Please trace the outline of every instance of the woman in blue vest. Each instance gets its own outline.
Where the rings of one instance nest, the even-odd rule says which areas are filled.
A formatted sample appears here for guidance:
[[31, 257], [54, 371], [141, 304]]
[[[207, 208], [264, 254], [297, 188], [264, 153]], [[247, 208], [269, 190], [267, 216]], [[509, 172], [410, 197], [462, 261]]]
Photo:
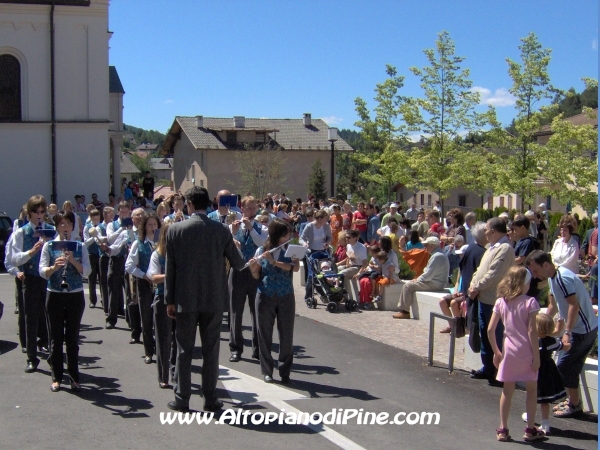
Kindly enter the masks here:
[[50, 353], [48, 359], [51, 368], [52, 380], [51, 391], [56, 392], [60, 390], [63, 377], [63, 341], [66, 345], [67, 363], [68, 373], [71, 379], [71, 390], [80, 391], [79, 378], [78, 359], [79, 349], [78, 345], [80, 325], [85, 306], [82, 277], [88, 276], [91, 270], [88, 253], [86, 246], [80, 242], [73, 242], [74, 251], [66, 251], [60, 248], [61, 242], [70, 240], [75, 227], [75, 216], [70, 210], [57, 213], [54, 217], [54, 221], [58, 234], [57, 238], [44, 244], [40, 258], [39, 269], [40, 275], [47, 280], [47, 286], [46, 309], [48, 320], [50, 339]]
[[174, 342], [173, 338], [175, 321], [168, 317], [164, 300], [164, 289], [166, 245], [166, 235], [170, 223], [166, 223], [162, 226], [157, 247], [152, 254], [149, 267], [147, 273], [147, 277], [151, 279], [155, 286], [153, 308], [156, 345], [156, 355], [158, 374], [159, 387], [163, 389], [170, 388], [169, 381], [171, 353], [171, 349]]
[[132, 245], [125, 266], [127, 272], [135, 277], [135, 281], [137, 286], [137, 295], [138, 303], [142, 325], [142, 332], [145, 355], [144, 363], [149, 364], [152, 362], [152, 356], [154, 352], [153, 325], [153, 315], [152, 311], [153, 295], [153, 281], [146, 274], [149, 266], [154, 244], [154, 234], [155, 230], [160, 228], [160, 221], [155, 213], [153, 212], [144, 216], [140, 226], [137, 231], [137, 238]]
[[252, 276], [259, 281], [256, 303], [256, 311], [258, 327], [258, 339], [261, 370], [265, 383], [271, 383], [274, 363], [271, 353], [273, 329], [276, 318], [279, 337], [279, 374], [283, 385], [290, 382], [290, 372], [293, 359], [293, 333], [295, 313], [295, 305], [294, 290], [292, 282], [292, 272], [297, 272], [299, 268], [298, 262], [284, 256], [285, 248], [275, 249], [290, 239], [292, 228], [288, 223], [281, 219], [274, 219], [269, 225], [267, 243], [256, 251], [256, 257], [250, 267]]

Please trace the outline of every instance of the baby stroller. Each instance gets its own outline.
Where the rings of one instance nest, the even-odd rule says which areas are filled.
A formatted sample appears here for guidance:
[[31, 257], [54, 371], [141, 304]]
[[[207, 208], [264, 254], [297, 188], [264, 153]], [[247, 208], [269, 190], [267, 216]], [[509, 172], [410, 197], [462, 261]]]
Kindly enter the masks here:
[[[335, 264], [330, 255], [326, 252], [315, 252], [307, 257], [309, 274], [308, 275], [312, 281], [312, 296], [306, 300], [307, 307], [312, 308], [316, 308], [317, 304], [316, 296], [318, 296], [322, 303], [327, 305], [327, 310], [331, 313], [336, 312], [340, 304], [344, 303], [346, 310], [351, 311], [355, 309], [358, 305], [356, 301], [350, 298], [348, 293], [343, 287], [343, 282], [344, 276], [339, 274], [335, 273]], [[325, 274], [321, 269], [321, 264], [327, 262], [332, 270]]]

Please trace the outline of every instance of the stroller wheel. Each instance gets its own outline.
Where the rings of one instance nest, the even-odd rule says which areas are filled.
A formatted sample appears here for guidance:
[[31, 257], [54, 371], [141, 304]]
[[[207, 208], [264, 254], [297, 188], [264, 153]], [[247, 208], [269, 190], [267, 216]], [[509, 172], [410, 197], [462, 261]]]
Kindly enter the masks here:
[[313, 303], [313, 300], [311, 298], [307, 298], [306, 300], [305, 298], [305, 302], [308, 308], [312, 308], [313, 306], [312, 307]]
[[344, 305], [345, 305], [345, 309], [348, 311], [351, 311], [352, 307], [352, 306], [349, 300], [347, 301], [346, 301]]
[[317, 307], [317, 300], [313, 298], [312, 301], [312, 303], [311, 304], [313, 309], [316, 309]]
[[350, 305], [349, 308], [351, 310], [355, 310], [357, 308], [358, 304], [355, 300], [350, 299], [346, 304], [347, 306], [348, 304]]
[[327, 306], [327, 310], [331, 313], [335, 313], [337, 310], [337, 304], [334, 302], [329, 302]]

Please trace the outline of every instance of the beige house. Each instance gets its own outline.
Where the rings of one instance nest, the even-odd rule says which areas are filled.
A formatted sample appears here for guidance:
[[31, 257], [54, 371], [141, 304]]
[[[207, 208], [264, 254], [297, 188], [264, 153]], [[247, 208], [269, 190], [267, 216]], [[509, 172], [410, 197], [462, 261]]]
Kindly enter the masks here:
[[[239, 154], [261, 148], [266, 145], [278, 147], [284, 160], [281, 167], [284, 180], [281, 190], [289, 197], [306, 197], [307, 185], [313, 163], [318, 159], [327, 175], [326, 186], [329, 191], [330, 179], [331, 143], [328, 139], [328, 126], [322, 119], [312, 119], [310, 114], [305, 114], [303, 119], [259, 119], [237, 116], [233, 118], [189, 117], [176, 116], [161, 150], [164, 155], [172, 155], [174, 163], [173, 178], [174, 188], [183, 192], [193, 186], [206, 187], [211, 195], [215, 195], [219, 190], [226, 189], [233, 193], [244, 194], [243, 184], [236, 172]], [[348, 152], [354, 149], [339, 137], [334, 143], [334, 152]], [[254, 176], [262, 178], [263, 174], [259, 169]]]
[[150, 158], [149, 163], [151, 169], [156, 179], [167, 180], [172, 180], [173, 172], [173, 158], [168, 158], [165, 157], [161, 158]]
[[[410, 190], [405, 185], [397, 184], [394, 188], [396, 195], [396, 201], [409, 206], [415, 202], [418, 208], [431, 209], [440, 198], [438, 194], [432, 191], [423, 190], [415, 192]], [[444, 212], [449, 209], [458, 207], [466, 213], [472, 211], [476, 208], [481, 208], [483, 203], [483, 197], [471, 191], [461, 188], [457, 188], [450, 191], [450, 196], [443, 200]]]

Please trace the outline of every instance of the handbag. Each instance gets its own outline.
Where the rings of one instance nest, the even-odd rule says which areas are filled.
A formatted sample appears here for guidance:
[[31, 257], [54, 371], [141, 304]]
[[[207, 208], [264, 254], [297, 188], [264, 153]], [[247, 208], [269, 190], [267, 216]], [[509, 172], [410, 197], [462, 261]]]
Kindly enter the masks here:
[[456, 338], [463, 338], [466, 334], [466, 318], [459, 316], [458, 318], [457, 316], [456, 327], [456, 335], [455, 333]]

